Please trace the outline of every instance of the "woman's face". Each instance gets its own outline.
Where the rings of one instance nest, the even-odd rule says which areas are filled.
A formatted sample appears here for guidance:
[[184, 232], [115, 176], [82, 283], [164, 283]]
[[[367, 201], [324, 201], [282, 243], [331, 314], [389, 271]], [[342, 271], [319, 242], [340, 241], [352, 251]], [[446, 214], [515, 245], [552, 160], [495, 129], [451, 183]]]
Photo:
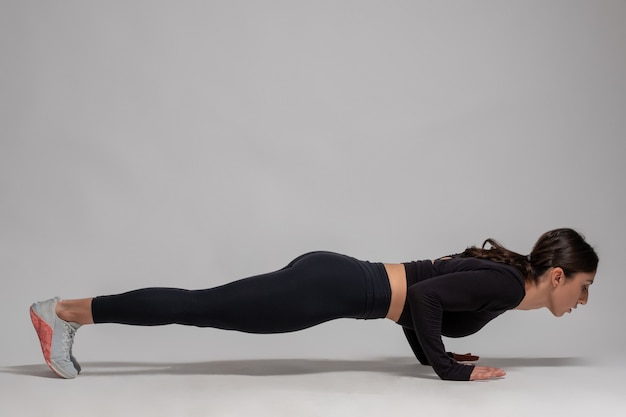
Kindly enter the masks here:
[[580, 304], [586, 304], [588, 300], [589, 290], [589, 286], [592, 284], [595, 277], [595, 273], [589, 273], [583, 272], [575, 273], [571, 278], [566, 278], [561, 269], [557, 268], [552, 278], [553, 290], [551, 294], [550, 303], [548, 307], [554, 316], [561, 317], [566, 313], [570, 313], [574, 309]]

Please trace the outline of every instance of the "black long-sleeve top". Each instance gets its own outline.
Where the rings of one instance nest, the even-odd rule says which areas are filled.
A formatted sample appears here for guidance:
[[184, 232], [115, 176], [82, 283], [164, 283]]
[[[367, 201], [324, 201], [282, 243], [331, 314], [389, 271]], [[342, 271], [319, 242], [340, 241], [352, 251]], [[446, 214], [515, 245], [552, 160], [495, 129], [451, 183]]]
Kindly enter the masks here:
[[522, 300], [525, 294], [524, 276], [514, 267], [492, 261], [468, 257], [454, 256], [448, 259], [443, 258], [433, 262], [429, 260], [403, 263], [407, 274], [407, 298], [402, 314], [397, 323], [402, 326], [408, 341], [416, 357], [421, 363], [431, 365], [439, 377], [446, 380], [468, 380], [475, 366], [459, 364], [446, 353], [441, 337], [462, 337], [475, 333], [496, 317], [506, 311], [515, 308]]

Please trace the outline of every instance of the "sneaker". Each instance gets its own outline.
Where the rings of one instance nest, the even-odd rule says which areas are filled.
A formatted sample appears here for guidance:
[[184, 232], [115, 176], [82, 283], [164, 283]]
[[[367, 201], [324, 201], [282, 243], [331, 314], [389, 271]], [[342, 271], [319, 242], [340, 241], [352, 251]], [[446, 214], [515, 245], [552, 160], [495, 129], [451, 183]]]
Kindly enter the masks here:
[[55, 298], [33, 304], [30, 309], [31, 320], [37, 333], [41, 346], [45, 361], [53, 372], [62, 377], [68, 379], [76, 377], [80, 369], [78, 363], [72, 354], [72, 346], [75, 333], [81, 325], [73, 322], [67, 322], [59, 318], [55, 312], [56, 304], [60, 299], [56, 296]]
[[76, 370], [79, 375], [82, 369], [79, 363], [73, 355], [70, 348], [70, 359]]

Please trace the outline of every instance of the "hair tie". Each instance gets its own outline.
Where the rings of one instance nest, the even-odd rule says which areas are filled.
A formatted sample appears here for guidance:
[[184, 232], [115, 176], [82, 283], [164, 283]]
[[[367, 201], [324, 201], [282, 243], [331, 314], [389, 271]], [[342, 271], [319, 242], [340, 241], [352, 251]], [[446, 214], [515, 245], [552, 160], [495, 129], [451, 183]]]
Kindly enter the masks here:
[[530, 263], [531, 261], [531, 255], [530, 254], [526, 256], [528, 262]]

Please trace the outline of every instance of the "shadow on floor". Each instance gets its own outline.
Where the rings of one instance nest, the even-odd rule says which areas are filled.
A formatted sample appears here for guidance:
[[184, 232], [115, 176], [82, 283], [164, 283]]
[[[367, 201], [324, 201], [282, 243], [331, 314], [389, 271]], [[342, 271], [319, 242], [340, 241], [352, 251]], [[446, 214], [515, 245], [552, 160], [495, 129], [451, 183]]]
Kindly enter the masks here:
[[[281, 376], [344, 372], [363, 372], [384, 373], [398, 376], [415, 377], [426, 379], [438, 379], [431, 367], [419, 365], [414, 358], [400, 357], [367, 360], [315, 359], [265, 359], [243, 360], [225, 360], [201, 362], [86, 362], [81, 364], [83, 369], [81, 376], [146, 375], [230, 375], [253, 376]], [[545, 358], [482, 358], [477, 364], [508, 369], [520, 367], [568, 367], [589, 365], [584, 359], [573, 357], [547, 357]], [[40, 365], [23, 365], [0, 368], [0, 372], [47, 378], [57, 378], [44, 363]]]
[[573, 367], [588, 366], [593, 364], [588, 359], [577, 357], [537, 357], [527, 358], [523, 357], [509, 358], [495, 357], [497, 358], [481, 357], [479, 364], [486, 366], [503, 368], [507, 369], [525, 367]]

